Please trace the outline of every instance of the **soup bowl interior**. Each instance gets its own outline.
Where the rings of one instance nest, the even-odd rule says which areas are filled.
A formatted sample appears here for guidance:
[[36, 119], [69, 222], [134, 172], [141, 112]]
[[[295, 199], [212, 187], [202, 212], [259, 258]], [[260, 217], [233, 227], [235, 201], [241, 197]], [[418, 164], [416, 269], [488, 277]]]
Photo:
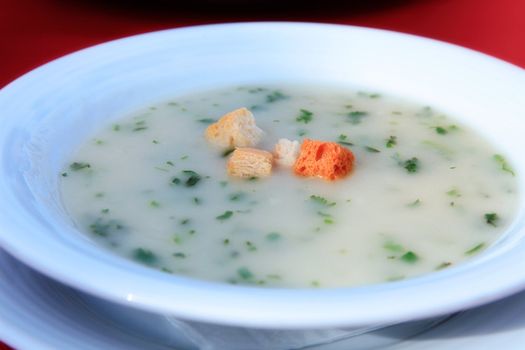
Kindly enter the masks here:
[[441, 315], [491, 301], [517, 291], [525, 285], [521, 259], [525, 251], [524, 210], [522, 199], [516, 217], [502, 238], [483, 254], [456, 267], [404, 281], [350, 288], [322, 289], [271, 289], [234, 286], [169, 275], [132, 263], [99, 248], [75, 227], [62, 206], [59, 188], [59, 173], [71, 152], [100, 125], [149, 104], [187, 93], [233, 85], [294, 83], [324, 86], [361, 87], [435, 106], [457, 117], [499, 147], [514, 165], [520, 185], [525, 168], [525, 159], [521, 151], [525, 146], [520, 128], [525, 107], [521, 94], [525, 89], [525, 74], [521, 69], [476, 52], [423, 38], [366, 28], [302, 23], [248, 23], [195, 27], [157, 32], [119, 40], [77, 52], [34, 70], [4, 88], [0, 93], [0, 104], [3, 116], [0, 120], [0, 242], [7, 251], [36, 269], [65, 283], [102, 298], [138, 308], [189, 319], [230, 325], [267, 328], [311, 328], [341, 326], [353, 327], [404, 321]]

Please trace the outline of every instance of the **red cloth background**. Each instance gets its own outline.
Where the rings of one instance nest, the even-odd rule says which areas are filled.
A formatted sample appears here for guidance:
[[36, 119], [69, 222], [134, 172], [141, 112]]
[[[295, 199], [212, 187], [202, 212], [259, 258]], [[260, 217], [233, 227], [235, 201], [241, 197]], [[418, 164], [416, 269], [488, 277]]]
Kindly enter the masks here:
[[[481, 51], [525, 68], [525, 0], [366, 0], [320, 0], [321, 5], [311, 4], [306, 0], [298, 0], [290, 5], [284, 5], [285, 1], [267, 0], [233, 1], [209, 0], [205, 1], [175, 0], [0, 0], [0, 88], [26, 72], [50, 60], [79, 49], [109, 40], [144, 32], [190, 25], [238, 21], [283, 20], [292, 21], [309, 21], [359, 25], [394, 30], [439, 39]], [[0, 343], [0, 350], [10, 349]]]

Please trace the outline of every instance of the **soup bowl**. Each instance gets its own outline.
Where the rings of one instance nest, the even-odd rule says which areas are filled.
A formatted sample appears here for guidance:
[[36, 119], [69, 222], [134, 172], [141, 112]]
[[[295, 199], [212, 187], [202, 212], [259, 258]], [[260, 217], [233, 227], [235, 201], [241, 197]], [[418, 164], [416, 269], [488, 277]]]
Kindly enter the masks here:
[[525, 215], [522, 192], [516, 216], [502, 237], [480, 255], [454, 267], [407, 280], [348, 288], [316, 289], [261, 288], [229, 285], [170, 275], [135, 264], [98, 247], [75, 227], [62, 205], [59, 188], [59, 173], [70, 152], [101, 124], [151, 103], [182, 94], [225, 86], [287, 82], [341, 86], [359, 86], [435, 106], [470, 126], [502, 150], [514, 166], [521, 188], [525, 171], [525, 139], [522, 135], [525, 82], [525, 71], [500, 60], [460, 47], [410, 35], [358, 27], [305, 23], [266, 23], [262, 22], [199, 26], [145, 34], [114, 41], [79, 51], [42, 66], [16, 80], [0, 91], [0, 199], [0, 243], [2, 248], [40, 272], [97, 298], [136, 309], [193, 321], [265, 329], [312, 329], [336, 327], [358, 328], [436, 317], [486, 303], [516, 292], [525, 287], [523, 260], [525, 253]]

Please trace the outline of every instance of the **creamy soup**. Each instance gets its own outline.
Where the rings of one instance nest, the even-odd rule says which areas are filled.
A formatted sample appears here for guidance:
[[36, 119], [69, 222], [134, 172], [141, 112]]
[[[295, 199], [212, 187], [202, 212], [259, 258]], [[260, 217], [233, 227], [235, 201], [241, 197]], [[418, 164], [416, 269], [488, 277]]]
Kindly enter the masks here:
[[[61, 175], [63, 201], [75, 224], [97, 243], [124, 257], [167, 273], [230, 283], [280, 287], [340, 287], [399, 280], [453, 266], [481, 252], [497, 239], [512, 220], [517, 204], [517, 184], [515, 172], [500, 152], [469, 128], [433, 108], [370, 92], [297, 86], [271, 87], [250, 86], [228, 88], [179, 97], [143, 109], [103, 127], [72, 154]], [[206, 127], [227, 112], [245, 106], [254, 113], [257, 124], [265, 133], [259, 148], [271, 151], [280, 137], [300, 141], [305, 138], [337, 142], [353, 152], [356, 160], [351, 175], [336, 181], [298, 177], [289, 168], [276, 166], [270, 177], [241, 179], [228, 177], [226, 167], [228, 154], [210, 146], [203, 136]]]

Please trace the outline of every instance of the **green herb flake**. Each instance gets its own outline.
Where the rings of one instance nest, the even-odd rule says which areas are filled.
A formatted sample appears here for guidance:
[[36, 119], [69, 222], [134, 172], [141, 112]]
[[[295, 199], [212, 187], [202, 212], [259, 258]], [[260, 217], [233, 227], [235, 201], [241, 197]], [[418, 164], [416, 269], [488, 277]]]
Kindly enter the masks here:
[[397, 146], [397, 137], [395, 136], [390, 136], [386, 141], [386, 147], [389, 148], [393, 148], [396, 144]]
[[160, 207], [160, 203], [154, 200], [153, 200], [149, 202], [149, 206], [153, 208], [157, 208]]
[[414, 263], [419, 260], [419, 258], [414, 252], [410, 251], [408, 251], [408, 252], [403, 255], [402, 255], [400, 259], [405, 262], [410, 264]]
[[211, 124], [216, 122], [216, 120], [211, 118], [201, 118], [203, 119], [198, 119], [197, 122], [205, 124]]
[[201, 199], [198, 197], [193, 197], [192, 200], [195, 205], [200, 205], [201, 203]]
[[347, 135], [343, 134], [340, 134], [338, 137], [337, 142], [340, 144], [347, 146], [353, 146], [354, 144], [348, 140], [348, 139]]
[[103, 192], [98, 192], [94, 194], [95, 198], [103, 198], [105, 195], [105, 193]]
[[134, 128], [133, 127], [132, 131], [135, 132], [143, 131], [148, 129], [148, 127], [146, 126], [138, 126]]
[[171, 180], [172, 185], [173, 184], [178, 185], [182, 182], [181, 181], [179, 178], [175, 177]]
[[485, 246], [485, 243], [483, 242], [481, 243], [480, 243], [470, 249], [466, 251], [465, 250], [465, 255], [473, 255], [477, 253], [482, 250]]
[[296, 117], [296, 121], [299, 122], [301, 122], [307, 124], [312, 121], [313, 117], [313, 112], [310, 111], [305, 109], [300, 109], [300, 114]]
[[143, 248], [138, 248], [134, 250], [133, 249], [132, 255], [135, 260], [144, 264], [148, 265], [152, 265], [156, 263], [157, 259], [156, 255], [151, 251]]
[[450, 262], [444, 262], [440, 264], [434, 269], [437, 270], [441, 270], [446, 268], [452, 265], [452, 263]]
[[499, 154], [495, 154], [493, 157], [494, 160], [501, 166], [501, 170], [502, 170], [511, 174], [511, 175], [515, 176], [515, 172], [514, 171], [503, 156]]
[[320, 282], [316, 280], [312, 280], [310, 284], [312, 287], [319, 288], [321, 284], [320, 283]]
[[332, 202], [321, 196], [316, 195], [312, 195], [308, 198], [314, 202], [323, 206], [330, 207], [335, 206], [336, 204], [336, 202]]
[[364, 111], [352, 111], [347, 114], [348, 122], [354, 125], [360, 124], [361, 123], [363, 118], [368, 115], [368, 113]]
[[492, 212], [490, 213], [486, 213], [484, 216], [485, 221], [486, 223], [495, 227], [496, 227], [499, 220], [499, 215], [498, 217], [497, 213]]
[[201, 176], [197, 173], [195, 171], [189, 170], [183, 170], [182, 173], [189, 177], [185, 180], [185, 186], [188, 187], [192, 187], [196, 185], [201, 179]]
[[241, 279], [246, 280], [252, 280], [254, 277], [253, 273], [247, 268], [246, 267], [242, 267], [237, 270], [237, 274]]
[[112, 126], [112, 130], [116, 132], [119, 131], [120, 131], [120, 126], [119, 124], [115, 124]]
[[410, 202], [411, 203], [407, 204], [407, 207], [413, 208], [418, 207], [421, 205], [421, 200], [419, 199], [414, 200], [416, 201]]
[[329, 225], [334, 224], [334, 221], [332, 217], [325, 217], [323, 220], [324, 223]]
[[174, 257], [179, 258], [186, 258], [186, 254], [181, 252], [177, 252], [173, 254]]
[[230, 194], [228, 198], [229, 198], [230, 201], [238, 201], [244, 199], [246, 197], [246, 193], [244, 192], [235, 192], [237, 193]]
[[446, 192], [447, 195], [454, 198], [458, 198], [462, 196], [461, 195], [460, 191], [456, 188], [452, 188], [452, 189]]
[[64, 172], [62, 173], [61, 174], [62, 177], [67, 177], [68, 175], [68, 173], [66, 172]]
[[190, 221], [190, 219], [188, 218], [183, 218], [185, 219], [181, 219], [179, 223], [181, 225], [187, 225]]
[[403, 162], [403, 166], [407, 171], [409, 173], [414, 173], [418, 171], [419, 166], [419, 162], [418, 158], [414, 157], [412, 158], [407, 160]]
[[222, 214], [216, 217], [217, 220], [223, 221], [228, 219], [232, 217], [233, 213], [234, 212], [229, 210], [227, 211], [226, 211]]
[[223, 241], [223, 245], [229, 245], [230, 244], [230, 240], [228, 239], [224, 239]]
[[235, 149], [233, 148], [230, 149], [228, 149], [224, 151], [223, 152], [221, 155], [223, 158], [229, 157], [228, 156], [235, 151]]
[[266, 102], [268, 103], [272, 103], [283, 100], [290, 98], [286, 95], [279, 91], [274, 91], [266, 96]]
[[154, 139], [153, 141], [152, 139], [152, 143], [155, 144], [159, 144], [159, 141]]
[[434, 128], [436, 129], [435, 130], [437, 134], [444, 135], [448, 133], [448, 130], [446, 128], [439, 126]]
[[77, 171], [89, 168], [92, 166], [88, 163], [84, 162], [74, 162], [68, 167], [73, 171]]
[[266, 240], [273, 242], [273, 241], [277, 241], [281, 239], [281, 234], [277, 232], [271, 232], [266, 235]]
[[363, 148], [369, 152], [374, 153], [378, 153], [381, 151], [378, 149], [370, 146], [366, 146]]
[[250, 251], [256, 251], [257, 249], [255, 245], [250, 241], [247, 241], [246, 240], [245, 245], [249, 252]]
[[308, 135], [308, 131], [303, 129], [299, 129], [297, 132], [297, 135], [300, 137], [302, 137], [306, 135], [307, 133]]
[[384, 243], [383, 248], [391, 252], [400, 253], [404, 251], [404, 250], [403, 246], [397, 243], [390, 241], [388, 241]]
[[89, 230], [94, 234], [101, 237], [107, 237], [119, 230], [123, 230], [124, 226], [120, 222], [116, 220], [110, 220], [99, 218], [89, 226]]
[[108, 214], [110, 210], [107, 208], [105, 208], [101, 210], [101, 213], [104, 214]]

